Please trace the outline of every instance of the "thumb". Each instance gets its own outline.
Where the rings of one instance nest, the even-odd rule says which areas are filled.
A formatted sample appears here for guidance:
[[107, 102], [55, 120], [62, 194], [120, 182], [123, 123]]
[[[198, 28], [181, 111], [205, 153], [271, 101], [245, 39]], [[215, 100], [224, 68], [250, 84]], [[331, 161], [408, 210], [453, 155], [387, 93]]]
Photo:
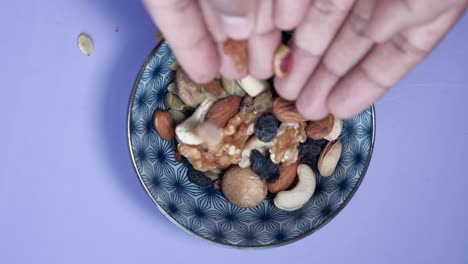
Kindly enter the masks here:
[[394, 0], [390, 1], [386, 0], [377, 0], [367, 31], [368, 35], [376, 42], [381, 43], [388, 40], [397, 33], [410, 27], [430, 22], [431, 21], [449, 9], [464, 2], [460, 0]]
[[246, 39], [253, 33], [255, 21], [256, 7], [257, 1], [247, 0], [205, 0], [218, 16], [221, 23], [221, 26], [227, 36], [234, 39]]

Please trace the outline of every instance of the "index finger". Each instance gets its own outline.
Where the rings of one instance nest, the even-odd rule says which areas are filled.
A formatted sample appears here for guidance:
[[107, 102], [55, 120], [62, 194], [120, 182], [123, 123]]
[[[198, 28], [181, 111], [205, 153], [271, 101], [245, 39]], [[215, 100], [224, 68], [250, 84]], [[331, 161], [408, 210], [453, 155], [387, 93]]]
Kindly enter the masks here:
[[176, 57], [178, 62], [187, 73], [195, 82], [204, 83], [210, 81], [218, 74], [220, 65], [219, 55], [217, 52], [217, 48], [213, 39], [207, 28], [197, 1], [191, 0], [144, 0], [145, 5], [149, 13], [165, 37]]

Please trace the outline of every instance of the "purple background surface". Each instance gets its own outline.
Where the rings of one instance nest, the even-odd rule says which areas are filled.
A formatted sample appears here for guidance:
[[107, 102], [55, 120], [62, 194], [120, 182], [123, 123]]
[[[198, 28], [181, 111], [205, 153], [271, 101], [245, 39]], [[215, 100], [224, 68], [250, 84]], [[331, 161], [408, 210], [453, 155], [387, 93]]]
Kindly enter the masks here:
[[[377, 104], [377, 138], [375, 152], [366, 178], [352, 201], [332, 222], [316, 233], [296, 243], [275, 249], [255, 251], [242, 251], [211, 245], [187, 234], [175, 226], [160, 213], [143, 190], [134, 173], [127, 149], [125, 128], [127, 104], [133, 82], [142, 63], [155, 44], [155, 29], [138, 0], [83, 0], [77, 1], [37, 0], [33, 1], [6, 1], [0, 10], [0, 22], [2, 26], [0, 72], [1, 151], [0, 156], [0, 263], [199, 263], [468, 263], [467, 163], [468, 159], [468, 121], [466, 117], [468, 93], [468, 16], [462, 20], [430, 57]], [[76, 46], [76, 37], [82, 31], [90, 33], [95, 42], [95, 53], [90, 57], [84, 56]]]

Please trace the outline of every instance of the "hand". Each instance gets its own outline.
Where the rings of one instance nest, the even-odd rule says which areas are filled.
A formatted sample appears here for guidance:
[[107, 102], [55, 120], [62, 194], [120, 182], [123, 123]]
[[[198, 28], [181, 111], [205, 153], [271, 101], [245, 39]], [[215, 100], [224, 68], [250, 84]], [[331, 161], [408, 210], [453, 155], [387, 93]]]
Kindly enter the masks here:
[[249, 74], [264, 80], [272, 75], [272, 56], [280, 42], [280, 30], [297, 29], [292, 42], [293, 64], [288, 76], [274, 81], [277, 91], [284, 98], [297, 101], [298, 110], [308, 119], [319, 119], [331, 113], [343, 118], [351, 117], [375, 101], [394, 85], [413, 67], [423, 59], [463, 14], [468, 1], [409, 0], [259, 0], [145, 0], [147, 8], [174, 51], [180, 64], [196, 82], [207, 82], [220, 73], [227, 78], [238, 79], [248, 72], [237, 72], [230, 58], [225, 56], [221, 51], [222, 44], [227, 38], [248, 39], [249, 47]]
[[[273, 75], [272, 57], [281, 40], [281, 33], [273, 21], [273, 0], [192, 0], [144, 0], [145, 4], [149, 12], [173, 50], [178, 61], [193, 80], [201, 83], [209, 81], [220, 73], [230, 79], [240, 79], [248, 73], [259, 79], [266, 79]], [[223, 44], [227, 38], [238, 39], [248, 39], [249, 59], [248, 71], [243, 72], [238, 72], [231, 58], [225, 55], [222, 51]], [[295, 0], [292, 6], [303, 5], [309, 0]], [[280, 0], [277, 2], [284, 2], [287, 0]]]
[[288, 77], [281, 79], [277, 79], [275, 87], [280, 95], [289, 100], [297, 100], [297, 106], [302, 115], [309, 119], [320, 119], [331, 113], [342, 118], [349, 118], [360, 112], [378, 99], [426, 56], [464, 13], [468, 1], [412, 0], [315, 0], [312, 4], [305, 18], [296, 29], [293, 46], [293, 66]]

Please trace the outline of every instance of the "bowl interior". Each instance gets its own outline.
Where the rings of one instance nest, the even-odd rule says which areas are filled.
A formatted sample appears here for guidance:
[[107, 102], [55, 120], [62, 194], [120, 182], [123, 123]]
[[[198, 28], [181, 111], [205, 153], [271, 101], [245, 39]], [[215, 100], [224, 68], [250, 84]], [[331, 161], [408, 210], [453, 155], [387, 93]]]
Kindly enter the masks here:
[[165, 109], [164, 100], [168, 84], [173, 81], [174, 74], [170, 67], [174, 58], [167, 44], [162, 42], [152, 53], [144, 64], [135, 84], [130, 101], [128, 120], [128, 137], [131, 156], [138, 175], [145, 189], [155, 203], [164, 214], [181, 228], [196, 236], [219, 244], [238, 247], [264, 247], [285, 244], [307, 236], [327, 223], [345, 206], [357, 189], [367, 169], [373, 149], [375, 125], [374, 109], [371, 107], [352, 119], [345, 121], [343, 131], [340, 138], [343, 143], [343, 152], [335, 173], [330, 177], [317, 176], [317, 187], [314, 195], [304, 207], [292, 212], [283, 211], [275, 207], [271, 200], [265, 200], [257, 207], [248, 209], [236, 207], [226, 200], [221, 192], [213, 188], [200, 188], [189, 182], [186, 177], [187, 167], [174, 159], [175, 142], [164, 141], [155, 133], [152, 123], [152, 115], [156, 109]]

